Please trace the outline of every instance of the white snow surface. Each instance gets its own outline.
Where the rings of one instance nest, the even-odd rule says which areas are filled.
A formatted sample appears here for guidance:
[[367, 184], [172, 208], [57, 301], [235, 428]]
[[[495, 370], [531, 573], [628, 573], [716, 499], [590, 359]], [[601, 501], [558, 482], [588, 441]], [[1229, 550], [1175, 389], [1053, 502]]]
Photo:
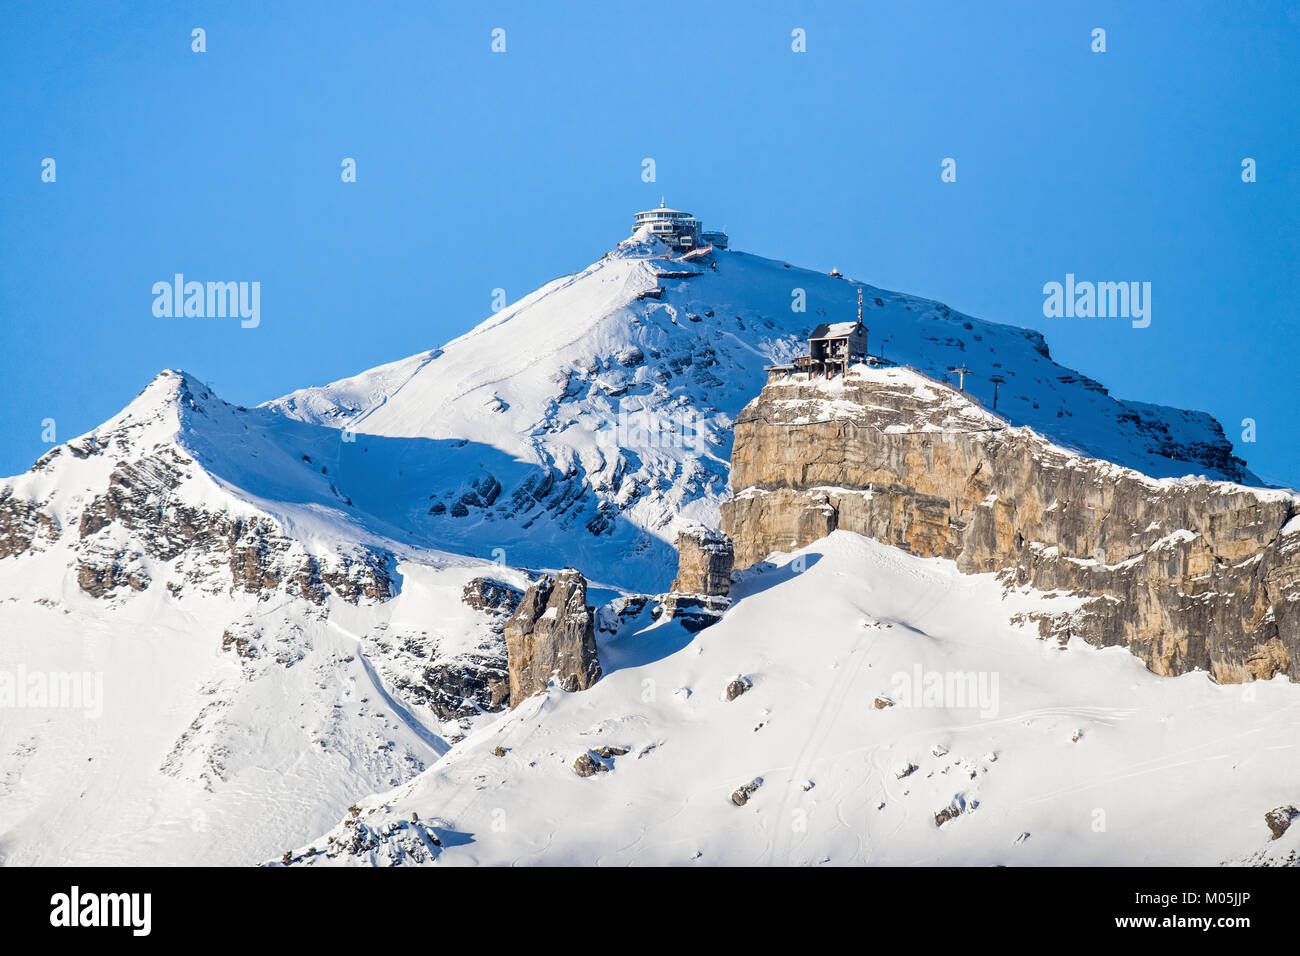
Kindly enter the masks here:
[[[827, 538], [746, 575], [724, 620], [692, 637], [673, 622], [634, 627], [601, 643], [607, 674], [590, 690], [570, 695], [553, 686], [456, 746], [439, 763], [408, 784], [359, 802], [358, 820], [375, 844], [359, 853], [343, 852], [357, 824], [344, 823], [294, 850], [309, 865], [630, 864], [762, 865], [766, 864], [1179, 865], [1277, 861], [1300, 846], [1294, 831], [1272, 843], [1263, 813], [1293, 799], [1300, 785], [1299, 687], [1280, 679], [1253, 685], [1217, 686], [1203, 673], [1157, 678], [1126, 650], [1042, 641], [1028, 628], [1008, 623], [1008, 612], [1069, 606], [1070, 598], [1003, 589], [991, 575], [967, 576], [943, 559], [923, 559], [839, 530]], [[970, 675], [987, 696], [925, 695], [927, 675]], [[601, 761], [611, 769], [583, 778], [573, 771], [575, 757], [605, 746], [628, 751]], [[750, 690], [728, 703], [722, 690], [737, 677], [753, 683]], [[737, 788], [762, 779], [743, 807], [730, 800]], [[935, 816], [947, 807], [961, 811], [940, 825]], [[442, 844], [419, 836], [415, 820]]]

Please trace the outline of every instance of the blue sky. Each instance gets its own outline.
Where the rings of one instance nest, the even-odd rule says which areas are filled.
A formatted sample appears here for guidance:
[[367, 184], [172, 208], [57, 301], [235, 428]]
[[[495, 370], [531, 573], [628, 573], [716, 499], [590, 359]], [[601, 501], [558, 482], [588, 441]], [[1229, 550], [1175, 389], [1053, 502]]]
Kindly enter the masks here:
[[[497, 286], [512, 300], [597, 258], [627, 233], [630, 215], [661, 197], [731, 231], [734, 247], [943, 301], [964, 313], [1043, 330], [1057, 360], [1102, 381], [1117, 396], [1211, 411], [1258, 474], [1300, 486], [1295, 351], [1300, 250], [1300, 11], [1295, 3], [674, 3], [97, 3], [7, 3], [0, 52], [0, 381], [0, 475], [22, 472], [41, 454], [44, 418], [63, 442], [111, 417], [163, 367], [186, 368], [230, 401], [250, 405], [434, 347], [488, 316]], [[173, 276], [261, 282], [261, 325], [241, 330], [238, 321], [155, 318], [151, 285]], [[1069, 273], [1088, 280], [1152, 282], [1152, 325], [1136, 330], [1124, 319], [1044, 318], [1042, 286]], [[340, 182], [342, 158], [356, 158], [357, 183]], [[1242, 158], [1256, 159], [1258, 182], [1241, 182]], [[940, 182], [943, 158], [957, 160], [957, 182]], [[491, 30], [506, 29], [506, 53], [491, 53]], [[642, 158], [656, 159], [657, 183], [642, 182]], [[206, 53], [191, 52], [192, 28], [206, 30]], [[57, 182], [41, 182], [43, 158], [56, 159]], [[1095, 27], [1106, 29], [1106, 53], [1090, 50]], [[1256, 442], [1241, 442], [1243, 418], [1257, 422]], [[791, 51], [793, 29], [806, 31], [806, 53]]]

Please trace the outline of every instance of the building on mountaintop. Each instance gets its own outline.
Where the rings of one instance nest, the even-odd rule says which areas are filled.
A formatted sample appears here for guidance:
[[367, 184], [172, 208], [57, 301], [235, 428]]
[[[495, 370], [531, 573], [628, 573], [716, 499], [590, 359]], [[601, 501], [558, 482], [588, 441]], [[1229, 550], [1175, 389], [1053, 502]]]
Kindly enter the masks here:
[[702, 246], [711, 245], [715, 248], [726, 249], [728, 245], [728, 234], [724, 231], [703, 231], [701, 222], [688, 212], [667, 208], [662, 197], [660, 207], [635, 213], [634, 217], [633, 234], [645, 225], [650, 228], [651, 233], [676, 249], [690, 251]]
[[868, 354], [868, 329], [862, 323], [862, 290], [858, 290], [858, 316], [856, 322], [822, 323], [815, 328], [810, 336], [808, 355], [798, 357], [789, 365], [768, 366], [769, 381], [792, 372], [805, 372], [812, 376], [830, 377], [839, 372], [846, 375], [849, 365], [855, 362], [876, 363], [876, 359]]

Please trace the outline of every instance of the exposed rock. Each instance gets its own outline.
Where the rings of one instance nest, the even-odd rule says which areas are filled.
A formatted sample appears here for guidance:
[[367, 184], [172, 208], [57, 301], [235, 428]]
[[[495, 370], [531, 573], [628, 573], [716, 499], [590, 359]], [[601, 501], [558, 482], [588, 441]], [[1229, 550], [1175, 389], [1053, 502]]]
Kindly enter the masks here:
[[1272, 841], [1280, 838], [1286, 833], [1294, 819], [1300, 814], [1300, 810], [1293, 806], [1288, 805], [1273, 809], [1265, 814], [1265, 821], [1272, 833]]
[[233, 516], [223, 511], [213, 512], [180, 503], [179, 490], [193, 462], [173, 448], [164, 448], [142, 458], [120, 462], [112, 469], [107, 488], [86, 505], [77, 524], [77, 580], [84, 592], [105, 598], [124, 586], [140, 591], [150, 583], [144, 561], [175, 562], [174, 584], [197, 583], [211, 590], [228, 589], [266, 595], [275, 590], [323, 604], [331, 590], [350, 603], [388, 600], [395, 592], [387, 556], [365, 547], [316, 555], [308, 551], [268, 516]]
[[855, 367], [847, 377], [811, 380], [801, 373], [774, 378], [736, 421], [731, 483], [737, 494], [722, 506], [722, 525], [734, 539], [737, 565], [746, 568], [774, 551], [802, 547], [838, 528], [863, 534], [920, 556], [952, 558], [965, 573], [998, 572], [1006, 585], [1065, 590], [1091, 598], [1076, 612], [1034, 618], [1041, 634], [1064, 640], [1076, 635], [1097, 646], [1125, 645], [1159, 675], [1174, 675], [1201, 668], [1223, 683], [1268, 678], [1279, 672], [1300, 679], [1300, 520], [1300, 499], [1290, 492], [1187, 479], [1158, 481], [1117, 465], [1072, 454], [1027, 428], [1012, 428], [956, 391], [909, 369]]
[[487, 508], [493, 505], [501, 493], [502, 486], [499, 480], [489, 473], [484, 473], [471, 482], [468, 490], [464, 491], [453, 505], [451, 511], [454, 516], [467, 516], [469, 507]]
[[135, 591], [144, 591], [151, 582], [151, 577], [143, 564], [143, 557], [139, 552], [122, 549], [113, 552], [106, 548], [87, 548], [78, 557], [76, 567], [78, 586], [87, 594], [99, 598], [110, 596], [123, 587], [128, 587]]
[[695, 595], [726, 597], [729, 593], [734, 557], [731, 539], [723, 532], [697, 525], [680, 532], [677, 538], [678, 572], [671, 591]]
[[503, 582], [488, 577], [477, 577], [466, 584], [463, 590], [462, 599], [467, 606], [491, 615], [496, 619], [493, 628], [499, 632], [503, 629], [505, 621], [514, 613], [523, 597], [523, 592], [517, 588]]
[[241, 629], [233, 626], [225, 631], [223, 635], [221, 647], [223, 651], [234, 651], [241, 659], [255, 660], [259, 656], [257, 647], [253, 642], [253, 638]]
[[553, 676], [565, 691], [585, 690], [601, 677], [601, 668], [594, 636], [594, 609], [586, 604], [587, 581], [577, 570], [565, 569], [554, 578], [545, 576], [530, 585], [504, 629], [507, 647], [510, 699], [512, 708], [537, 691], [545, 688]]
[[669, 592], [663, 599], [658, 608], [659, 612], [669, 619], [676, 620], [689, 632], [695, 633], [717, 622], [730, 606], [730, 599], [724, 598], [692, 595]]
[[628, 346], [620, 351], [616, 356], [616, 360], [622, 365], [626, 367], [634, 367], [643, 364], [645, 360], [645, 356], [642, 350], [636, 346]]
[[966, 801], [962, 795], [956, 795], [948, 806], [935, 813], [934, 816], [936, 827], [941, 827], [948, 822], [967, 811], [968, 807]]
[[733, 562], [733, 551], [730, 537], [719, 531], [696, 525], [679, 532], [677, 540], [678, 560], [678, 573], [671, 590], [661, 601], [660, 612], [669, 618], [679, 620], [688, 631], [696, 632], [716, 622], [731, 605], [728, 596]]
[[574, 772], [581, 777], [589, 777], [601, 772], [608, 772], [609, 768], [589, 752], [585, 752], [576, 758], [573, 767]]
[[11, 489], [0, 489], [0, 559], [24, 552], [40, 542], [54, 540], [59, 534], [58, 523], [37, 503], [14, 497]]
[[394, 683], [405, 699], [428, 706], [443, 721], [471, 717], [482, 711], [493, 712], [503, 709], [508, 693], [506, 662], [502, 657], [488, 654], [465, 654], [424, 668], [418, 681], [399, 679]]
[[616, 634], [624, 627], [635, 622], [644, 611], [652, 599], [647, 595], [627, 595], [616, 598], [599, 609], [597, 616], [597, 630], [603, 633]]
[[[411, 820], [397, 820], [375, 827], [358, 817], [359, 808], [353, 807], [354, 812], [327, 836], [327, 847], [323, 852], [312, 846], [299, 853], [287, 850], [278, 862], [284, 866], [304, 865], [311, 866], [319, 862], [351, 857], [362, 858], [373, 865], [377, 859], [390, 866], [421, 864], [436, 860], [443, 846], [436, 828], [420, 821], [414, 812]], [[367, 816], [373, 813], [372, 809], [367, 812]]]
[[744, 677], [738, 677], [729, 682], [725, 690], [725, 699], [729, 702], [734, 700], [748, 691], [752, 686], [752, 681]]
[[737, 806], [743, 806], [747, 804], [750, 798], [763, 784], [763, 780], [760, 776], [748, 783], [743, 785], [733, 792], [730, 799]]

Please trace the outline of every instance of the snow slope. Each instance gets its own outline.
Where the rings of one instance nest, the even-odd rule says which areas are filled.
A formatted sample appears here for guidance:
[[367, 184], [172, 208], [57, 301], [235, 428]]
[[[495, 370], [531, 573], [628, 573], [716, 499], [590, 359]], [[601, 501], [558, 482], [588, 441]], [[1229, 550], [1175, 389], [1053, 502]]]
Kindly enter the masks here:
[[[441, 718], [423, 692], [429, 667], [504, 668], [500, 637], [460, 599], [465, 583], [482, 574], [523, 587], [529, 578], [517, 570], [410, 546], [359, 524], [325, 475], [296, 455], [314, 450], [312, 431], [333, 442], [338, 433], [228, 406], [183, 373], [164, 373], [120, 414], [89, 435], [53, 450], [33, 471], [0, 485], [0, 497], [35, 500], [53, 523], [23, 552], [0, 560], [0, 688], [69, 686], [76, 694], [0, 698], [0, 864], [226, 864], [255, 862], [336, 819], [358, 794], [394, 785], [430, 766], [473, 721]], [[128, 571], [131, 579], [93, 597], [79, 581], [84, 571]], [[351, 594], [388, 575], [398, 582], [391, 600]], [[83, 515], [111, 518], [97, 530]], [[200, 529], [180, 547], [175, 538]], [[365, 562], [379, 555], [380, 571]]]
[[[1262, 815], [1298, 792], [1300, 688], [1281, 680], [1245, 686], [1216, 686], [1203, 673], [1160, 679], [1123, 650], [1047, 643], [1008, 622], [1008, 614], [1072, 599], [1004, 590], [991, 576], [962, 576], [950, 561], [921, 559], [839, 530], [827, 539], [745, 576], [733, 608], [720, 623], [693, 636], [671, 623], [633, 626], [600, 646], [607, 675], [589, 691], [569, 695], [553, 687], [453, 748], [438, 764], [410, 783], [359, 803], [358, 812], [290, 857], [306, 864], [1007, 864], [1205, 864], [1282, 859], [1297, 849], [1297, 831], [1272, 844]], [[928, 676], [973, 675], [986, 696], [926, 695]], [[608, 747], [607, 771], [581, 778], [572, 767], [580, 753]], [[752, 688], [728, 702], [723, 690], [739, 677]], [[745, 805], [734, 804], [732, 792], [761, 779]]]
[[[968, 365], [967, 387], [976, 398], [991, 402], [990, 374], [1003, 374], [998, 411], [1014, 425], [1028, 425], [1071, 450], [1120, 463], [1157, 477], [1197, 474], [1258, 483], [1232, 451], [1216, 421], [1200, 413], [1116, 400], [1098, 383], [1053, 362], [1038, 332], [976, 320], [935, 303], [735, 251], [719, 251], [702, 260], [672, 259], [660, 241], [637, 234], [585, 270], [550, 283], [442, 347], [320, 388], [297, 391], [265, 406], [297, 420], [410, 442], [387, 469], [397, 477], [383, 488], [403, 524], [435, 546], [487, 555], [500, 548], [511, 563], [576, 566], [595, 577], [640, 590], [662, 590], [671, 580], [671, 544], [680, 525], [692, 519], [715, 525], [728, 480], [732, 421], [766, 381], [765, 366], [806, 351], [808, 331], [819, 322], [856, 317], [858, 288], [863, 289], [871, 349], [941, 379], [952, 365]], [[791, 311], [800, 289], [807, 311]]]

